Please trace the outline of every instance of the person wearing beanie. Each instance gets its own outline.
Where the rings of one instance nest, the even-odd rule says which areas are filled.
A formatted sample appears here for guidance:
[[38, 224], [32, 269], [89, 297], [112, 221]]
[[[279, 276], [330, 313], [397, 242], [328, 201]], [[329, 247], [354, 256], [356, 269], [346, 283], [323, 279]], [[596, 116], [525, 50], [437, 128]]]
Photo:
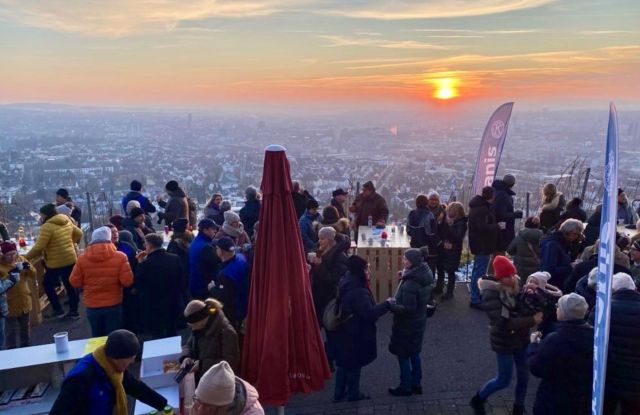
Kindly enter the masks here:
[[348, 217], [345, 211], [345, 202], [347, 201], [348, 193], [344, 190], [342, 188], [338, 188], [332, 192], [332, 198], [330, 202], [330, 206], [333, 206], [337, 211], [340, 218], [348, 218]]
[[523, 218], [523, 211], [514, 209], [514, 200], [515, 192], [512, 190], [516, 182], [514, 175], [506, 174], [501, 181], [499, 178], [493, 181], [492, 186], [495, 191], [495, 197], [492, 206], [492, 211], [495, 217], [496, 222], [504, 224], [498, 232], [496, 247], [496, 254], [500, 254], [504, 255], [511, 242], [515, 237], [515, 220]]
[[588, 414], [591, 410], [591, 394], [593, 371], [593, 343], [594, 329], [585, 320], [588, 308], [586, 300], [581, 296], [575, 293], [562, 296], [558, 301], [557, 316], [557, 322], [554, 332], [543, 338], [537, 333], [532, 334], [532, 341], [528, 349], [530, 373], [541, 379], [533, 407], [534, 415]]
[[211, 295], [225, 305], [226, 316], [238, 334], [240, 347], [242, 347], [242, 343], [244, 331], [244, 321], [247, 315], [249, 292], [249, 263], [247, 257], [243, 254], [237, 251], [234, 241], [228, 237], [223, 237], [217, 240], [216, 246], [216, 253], [222, 262], [218, 272], [209, 288]]
[[238, 214], [230, 210], [224, 213], [224, 221], [220, 230], [214, 239], [217, 240], [223, 237], [230, 237], [239, 252], [248, 252], [252, 247], [251, 240], [248, 234], [245, 230], [245, 227]]
[[526, 313], [533, 314], [539, 311], [543, 312], [543, 320], [538, 326], [538, 330], [541, 334], [543, 338], [549, 333], [553, 331], [556, 321], [556, 306], [560, 297], [562, 296], [562, 291], [558, 288], [548, 283], [550, 278], [550, 274], [546, 272], [536, 272], [528, 276], [519, 300], [522, 304], [522, 310], [526, 310]]
[[257, 390], [249, 383], [236, 376], [228, 363], [223, 360], [209, 369], [202, 377], [195, 391], [194, 415], [208, 415], [214, 413], [227, 413], [232, 412], [239, 415], [264, 415], [264, 410], [259, 402], [259, 395]]
[[261, 202], [258, 196], [258, 192], [256, 188], [251, 185], [246, 191], [246, 198], [245, 205], [239, 210], [239, 215], [244, 226], [249, 236], [253, 237], [253, 230], [255, 223], [259, 221], [260, 219]]
[[305, 253], [313, 252], [317, 249], [318, 239], [317, 232], [314, 228], [314, 223], [322, 221], [322, 217], [318, 211], [319, 206], [317, 200], [308, 200], [306, 209], [299, 221], [299, 225], [303, 246]]
[[369, 399], [370, 397], [360, 392], [360, 377], [361, 369], [375, 360], [377, 356], [377, 344], [376, 321], [390, 310], [393, 300], [389, 299], [377, 305], [369, 288], [370, 272], [368, 261], [356, 255], [347, 258], [347, 272], [339, 281], [337, 302], [343, 316], [349, 316], [337, 330], [328, 333], [330, 343], [334, 345], [333, 349], [337, 367], [335, 382], [334, 401], [338, 402], [346, 399], [351, 402]]
[[495, 197], [495, 189], [489, 186], [482, 188], [481, 194], [474, 196], [469, 203], [468, 226], [468, 236], [470, 252], [474, 255], [472, 272], [470, 284], [470, 307], [477, 309], [481, 309], [482, 297], [478, 286], [478, 282], [482, 276], [486, 274], [489, 267], [491, 255], [496, 251], [496, 244], [498, 232], [501, 229], [496, 220], [491, 207]]
[[[143, 209], [139, 207], [134, 207], [129, 210], [127, 217], [123, 219], [122, 225], [124, 229], [128, 231], [133, 235], [133, 239], [137, 249], [140, 250], [144, 250], [144, 239], [147, 234], [153, 233], [153, 230], [147, 226], [147, 217]], [[128, 204], [136, 203], [136, 201], [132, 201]]]
[[323, 226], [328, 226], [332, 227], [339, 233], [345, 236], [350, 238], [350, 226], [349, 219], [340, 216], [339, 212], [334, 206], [330, 205], [331, 206], [327, 206], [322, 210], [320, 222], [314, 224], [314, 227], [318, 229]]
[[240, 363], [240, 352], [237, 333], [224, 314], [221, 303], [215, 299], [209, 298], [203, 301], [195, 299], [188, 303], [184, 311], [186, 321], [191, 331], [191, 335], [183, 347], [180, 359], [182, 367], [194, 364], [192, 370], [195, 375], [197, 385], [202, 376], [213, 366], [223, 361], [227, 362], [233, 370], [237, 371]]
[[93, 232], [91, 242], [74, 267], [70, 277], [70, 282], [73, 287], [84, 290], [84, 299], [86, 306], [87, 318], [91, 327], [92, 337], [99, 337], [107, 335], [113, 331], [122, 328], [122, 312], [123, 288], [131, 286], [133, 282], [133, 274], [127, 257], [124, 253], [117, 251], [111, 239], [111, 229], [105, 226], [97, 229]]
[[16, 244], [10, 241], [2, 241], [0, 247], [0, 351], [5, 345], [5, 334], [6, 336], [6, 349], [12, 349], [18, 347], [26, 347], [30, 345], [30, 321], [29, 314], [32, 309], [32, 302], [29, 282], [36, 277], [35, 268], [22, 256], [18, 254]]
[[[69, 277], [77, 259], [76, 245], [82, 239], [83, 233], [81, 229], [75, 225], [69, 217], [57, 213], [55, 204], [46, 204], [40, 208], [40, 219], [42, 224], [34, 245], [24, 256], [29, 262], [44, 256], [45, 272], [43, 283], [45, 292], [55, 315], [59, 318], [67, 318], [78, 319], [78, 304], [79, 300], [77, 292], [69, 282]], [[69, 302], [69, 311], [66, 315], [58, 298], [57, 290], [62, 280]]]
[[70, 217], [74, 220], [76, 224], [81, 225], [81, 210], [73, 201], [69, 195], [68, 189], [61, 188], [56, 191], [55, 197], [55, 206], [67, 205], [72, 211]]
[[350, 212], [355, 214], [355, 224], [356, 230], [362, 226], [368, 226], [369, 216], [371, 216], [372, 224], [378, 227], [384, 227], [388, 219], [389, 211], [386, 201], [383, 196], [376, 192], [375, 187], [371, 181], [367, 181], [362, 187], [362, 191], [355, 199], [349, 209]]
[[403, 261], [404, 270], [400, 274], [400, 283], [397, 289], [391, 309], [394, 316], [393, 321], [389, 351], [397, 356], [400, 369], [400, 383], [398, 387], [389, 389], [390, 394], [396, 396], [409, 396], [413, 394], [422, 394], [422, 388], [421, 384], [422, 374], [420, 354], [422, 347], [427, 318], [427, 306], [430, 301], [434, 280], [432, 271], [424, 261], [423, 254], [419, 249], [412, 248], [405, 251]]
[[217, 255], [214, 243], [214, 239], [217, 235], [219, 227], [215, 222], [210, 219], [205, 218], [200, 221], [198, 225], [198, 235], [194, 238], [189, 247], [188, 256], [188, 269], [189, 273], [188, 284], [188, 288], [190, 293], [193, 298], [203, 300], [209, 297], [208, 286], [214, 279], [218, 272], [221, 262], [220, 258]]
[[60, 214], [63, 214], [71, 218], [72, 208], [65, 204], [63, 204], [56, 207], [56, 212]]
[[[610, 304], [610, 324], [606, 382], [607, 389], [605, 395], [604, 414], [611, 415], [618, 413], [627, 414], [640, 414], [640, 348], [634, 346], [640, 337], [640, 296], [631, 277], [624, 273], [615, 273], [612, 278], [612, 292]], [[597, 306], [590, 312], [589, 321], [594, 324]]]
[[123, 210], [126, 214], [128, 210], [128, 203], [131, 201], [137, 201], [142, 209], [149, 215], [156, 212], [156, 208], [151, 201], [147, 197], [142, 194], [143, 188], [142, 183], [137, 180], [133, 180], [130, 185], [130, 192], [123, 197], [121, 202]]
[[568, 219], [561, 224], [558, 230], [551, 233], [541, 240], [540, 245], [540, 270], [548, 272], [551, 276], [550, 283], [557, 287], [564, 287], [572, 271], [572, 262], [570, 253], [572, 244], [579, 243], [582, 239], [582, 233], [584, 229], [582, 222], [574, 219]]
[[166, 226], [170, 226], [173, 221], [179, 218], [189, 219], [189, 205], [186, 194], [183, 189], [179, 186], [177, 182], [172, 180], [166, 184], [165, 189], [169, 199], [166, 202], [160, 195], [156, 200], [159, 206], [164, 209], [164, 212], [159, 213], [159, 224], [163, 219]]
[[491, 395], [508, 387], [511, 381], [513, 365], [515, 364], [517, 379], [513, 411], [514, 415], [524, 415], [525, 401], [529, 376], [526, 358], [526, 351], [529, 341], [529, 332], [533, 326], [542, 322], [543, 318], [543, 313], [539, 311], [532, 315], [525, 315], [521, 313], [522, 306], [520, 292], [520, 284], [515, 267], [507, 257], [498, 255], [493, 260], [494, 275], [484, 276], [478, 283], [482, 296], [482, 306], [489, 318], [491, 348], [496, 353], [498, 366], [497, 376], [486, 383], [471, 400], [470, 405], [476, 415], [485, 414], [484, 404]]
[[163, 410], [167, 405], [167, 399], [128, 372], [127, 367], [133, 363], [140, 348], [139, 340], [132, 332], [125, 330], [116, 330], [109, 334], [105, 344], [99, 347], [93, 352], [81, 358], [68, 373], [64, 380], [59, 394], [50, 412], [51, 415], [94, 415], [98, 414], [119, 415], [125, 415], [129, 413], [127, 403], [127, 395], [159, 411]]

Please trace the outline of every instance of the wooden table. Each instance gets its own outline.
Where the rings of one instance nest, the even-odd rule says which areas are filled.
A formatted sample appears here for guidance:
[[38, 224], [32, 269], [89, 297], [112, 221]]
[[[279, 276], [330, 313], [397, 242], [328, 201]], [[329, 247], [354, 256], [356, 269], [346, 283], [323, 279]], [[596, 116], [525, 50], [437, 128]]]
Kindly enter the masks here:
[[[369, 262], [371, 273], [371, 279], [370, 283], [372, 291], [376, 301], [382, 301], [389, 297], [394, 295], [399, 281], [397, 273], [403, 269], [403, 257], [404, 253], [410, 246], [410, 240], [406, 232], [405, 227], [391, 226], [387, 226], [383, 229], [370, 228], [366, 226], [363, 226], [358, 229], [358, 237], [356, 250], [356, 254]], [[387, 234], [386, 242], [382, 242], [381, 235], [384, 230]]]

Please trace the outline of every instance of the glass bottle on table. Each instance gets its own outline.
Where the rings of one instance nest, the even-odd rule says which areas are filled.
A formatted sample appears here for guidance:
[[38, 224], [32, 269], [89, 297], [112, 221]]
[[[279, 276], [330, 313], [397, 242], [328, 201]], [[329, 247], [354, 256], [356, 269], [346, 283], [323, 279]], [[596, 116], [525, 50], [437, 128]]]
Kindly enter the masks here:
[[369, 215], [368, 218], [368, 227], [371, 228], [372, 228], [373, 224], [373, 220], [372, 215]]

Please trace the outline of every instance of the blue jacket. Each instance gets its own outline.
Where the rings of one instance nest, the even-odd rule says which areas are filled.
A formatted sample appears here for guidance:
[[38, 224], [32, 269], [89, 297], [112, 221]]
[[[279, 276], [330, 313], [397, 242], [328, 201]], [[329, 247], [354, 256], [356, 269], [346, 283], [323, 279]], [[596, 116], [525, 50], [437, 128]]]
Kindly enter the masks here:
[[301, 233], [302, 240], [305, 252], [311, 252], [317, 249], [318, 240], [318, 236], [314, 228], [313, 223], [322, 219], [322, 216], [318, 213], [311, 215], [307, 209], [303, 216], [299, 220], [299, 225]]
[[556, 331], [547, 336], [539, 343], [532, 343], [529, 347], [529, 364], [531, 373], [541, 379], [536, 395], [533, 411], [535, 415], [551, 415], [584, 414], [590, 413], [591, 403], [594, 328], [583, 320], [574, 320], [556, 323]]
[[244, 226], [245, 231], [249, 237], [253, 237], [254, 227], [255, 223], [259, 221], [260, 215], [261, 204], [259, 200], [249, 200], [245, 202], [245, 206], [239, 210], [239, 215]]
[[201, 232], [193, 240], [189, 248], [189, 290], [194, 297], [199, 298], [203, 296], [207, 297], [207, 286], [213, 279], [217, 273], [219, 264], [219, 259], [216, 254], [213, 240], [208, 238]]
[[[98, 363], [92, 354], [88, 354], [81, 359], [70, 371], [64, 381], [58, 397], [51, 410], [50, 415], [113, 415], [115, 403], [115, 391], [103, 368]], [[123, 386], [127, 394], [160, 411], [167, 405], [167, 400], [125, 370], [123, 380]]]
[[225, 315], [234, 327], [234, 328], [239, 329], [247, 314], [249, 289], [249, 265], [246, 258], [243, 254], [238, 253], [231, 259], [222, 263], [221, 268], [216, 277], [216, 285], [212, 293], [214, 297], [222, 302], [225, 306]]
[[620, 290], [612, 295], [611, 301], [610, 331], [607, 370], [607, 390], [616, 396], [636, 402], [640, 401], [640, 292], [629, 290]]
[[361, 368], [374, 361], [377, 356], [376, 322], [378, 318], [386, 313], [390, 307], [387, 302], [376, 304], [363, 276], [358, 276], [347, 272], [342, 278], [339, 285], [339, 291], [342, 316], [351, 316], [337, 331], [329, 332], [331, 336], [330, 341], [335, 344], [335, 357], [337, 366], [349, 369]]
[[131, 191], [123, 197], [122, 202], [123, 211], [126, 216], [126, 209], [127, 205], [131, 200], [135, 200], [139, 202], [143, 210], [148, 214], [156, 212], [156, 207], [151, 203], [149, 199], [139, 192], [135, 191]]
[[569, 252], [569, 247], [563, 235], [560, 231], [556, 231], [541, 240], [540, 245], [540, 270], [549, 272], [551, 276], [549, 283], [557, 287], [565, 287], [565, 281], [572, 272], [571, 260]]

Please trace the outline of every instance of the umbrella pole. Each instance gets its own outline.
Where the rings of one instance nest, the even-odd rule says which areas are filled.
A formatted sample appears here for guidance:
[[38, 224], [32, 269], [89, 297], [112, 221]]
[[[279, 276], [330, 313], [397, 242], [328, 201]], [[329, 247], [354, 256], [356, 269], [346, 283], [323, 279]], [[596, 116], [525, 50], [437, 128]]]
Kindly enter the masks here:
[[284, 415], [285, 413], [285, 407], [283, 406], [278, 406], [277, 409], [277, 415]]

